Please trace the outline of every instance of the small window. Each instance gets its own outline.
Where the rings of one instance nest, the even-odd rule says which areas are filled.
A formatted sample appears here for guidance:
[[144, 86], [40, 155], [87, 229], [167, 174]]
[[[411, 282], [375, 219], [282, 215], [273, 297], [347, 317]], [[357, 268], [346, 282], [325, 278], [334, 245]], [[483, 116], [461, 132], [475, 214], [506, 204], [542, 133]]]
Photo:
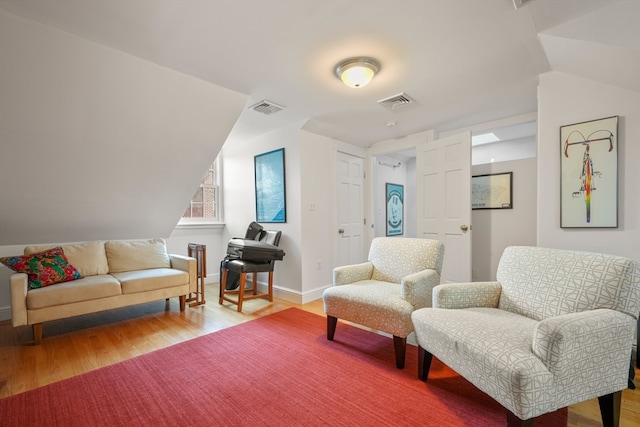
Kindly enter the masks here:
[[211, 223], [221, 222], [222, 218], [220, 210], [220, 195], [218, 158], [217, 158], [206, 172], [201, 184], [197, 189], [191, 201], [184, 212], [179, 223], [182, 225], [188, 224]]

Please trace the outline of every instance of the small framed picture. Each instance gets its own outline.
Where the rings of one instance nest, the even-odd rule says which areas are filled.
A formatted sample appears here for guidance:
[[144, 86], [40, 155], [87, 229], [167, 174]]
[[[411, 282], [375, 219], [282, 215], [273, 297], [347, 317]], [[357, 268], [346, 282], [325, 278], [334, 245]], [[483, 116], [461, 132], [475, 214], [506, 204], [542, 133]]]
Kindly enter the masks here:
[[394, 236], [403, 235], [404, 189], [403, 185], [388, 183], [386, 183], [386, 236]]
[[473, 210], [482, 209], [513, 209], [512, 194], [512, 182], [513, 172], [508, 172], [504, 173], [490, 174], [473, 176], [471, 189], [472, 199], [471, 205]]

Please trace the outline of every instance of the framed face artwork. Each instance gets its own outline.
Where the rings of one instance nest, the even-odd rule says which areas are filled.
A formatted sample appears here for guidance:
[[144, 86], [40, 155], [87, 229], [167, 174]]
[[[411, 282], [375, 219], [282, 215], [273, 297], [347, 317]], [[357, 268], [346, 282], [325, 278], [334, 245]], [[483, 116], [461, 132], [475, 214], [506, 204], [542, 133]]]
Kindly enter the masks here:
[[388, 183], [386, 183], [386, 236], [393, 236], [402, 235], [404, 222], [403, 223], [404, 203], [404, 189], [403, 185]]

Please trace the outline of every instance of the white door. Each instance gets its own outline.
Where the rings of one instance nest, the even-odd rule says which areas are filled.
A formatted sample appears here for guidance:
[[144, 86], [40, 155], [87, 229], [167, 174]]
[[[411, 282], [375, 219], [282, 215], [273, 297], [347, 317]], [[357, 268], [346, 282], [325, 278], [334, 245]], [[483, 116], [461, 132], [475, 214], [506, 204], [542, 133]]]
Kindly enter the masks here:
[[364, 159], [338, 152], [337, 157], [337, 207], [338, 229], [334, 231], [337, 235], [336, 242], [336, 258], [334, 262], [334, 266], [348, 265], [362, 262], [366, 260], [366, 254], [364, 254], [364, 220], [363, 207]]
[[418, 217], [418, 233], [420, 237], [439, 240], [446, 246], [442, 276], [442, 283], [471, 281], [471, 133], [465, 133], [418, 145], [416, 160]]

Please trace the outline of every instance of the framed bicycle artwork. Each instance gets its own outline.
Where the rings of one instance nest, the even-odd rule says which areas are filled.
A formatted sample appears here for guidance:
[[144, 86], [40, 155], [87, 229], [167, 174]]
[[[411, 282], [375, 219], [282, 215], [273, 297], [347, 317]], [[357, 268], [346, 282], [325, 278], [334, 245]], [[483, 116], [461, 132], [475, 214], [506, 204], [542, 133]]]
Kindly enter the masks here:
[[404, 193], [404, 189], [403, 185], [388, 183], [385, 184], [386, 197], [386, 236], [392, 236], [403, 235], [403, 231]]
[[618, 115], [606, 118], [568, 125], [560, 127], [561, 183], [561, 201], [560, 212], [562, 228], [618, 228], [618, 193], [617, 189], [618, 171]]

